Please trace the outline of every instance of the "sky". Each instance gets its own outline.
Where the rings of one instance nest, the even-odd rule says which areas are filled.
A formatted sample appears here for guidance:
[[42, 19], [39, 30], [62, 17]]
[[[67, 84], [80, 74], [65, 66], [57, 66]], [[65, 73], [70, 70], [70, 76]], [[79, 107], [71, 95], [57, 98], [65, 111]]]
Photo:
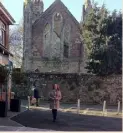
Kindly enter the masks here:
[[[0, 0], [1, 1], [2, 1], [2, 2], [5, 7], [9, 12], [15, 20], [16, 22], [16, 24], [18, 24], [22, 18], [23, 16], [23, 2], [24, 0]], [[80, 22], [82, 14], [82, 5], [84, 4], [84, 0], [62, 0], [62, 1], [67, 7], [76, 19]], [[122, 10], [122, 0], [94, 0], [100, 4], [98, 5], [102, 5], [103, 3], [104, 2], [109, 11], [114, 11], [112, 10], [117, 9], [119, 11], [121, 8]], [[53, 0], [43, 0], [44, 4], [44, 9], [46, 9], [55, 1]]]

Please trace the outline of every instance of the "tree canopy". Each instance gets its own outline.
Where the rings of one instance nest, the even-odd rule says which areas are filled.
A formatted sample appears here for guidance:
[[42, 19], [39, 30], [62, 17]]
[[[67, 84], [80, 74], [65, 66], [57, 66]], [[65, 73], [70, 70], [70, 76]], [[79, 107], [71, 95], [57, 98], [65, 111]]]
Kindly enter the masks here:
[[97, 3], [96, 5], [95, 3], [92, 9], [91, 9], [86, 18], [82, 26], [82, 34], [84, 42], [86, 45], [88, 56], [87, 68], [89, 73], [92, 73], [98, 75], [105, 75], [121, 73], [122, 61], [122, 16], [121, 12], [117, 12], [115, 9], [111, 14], [106, 8], [104, 4], [102, 7], [98, 7]]

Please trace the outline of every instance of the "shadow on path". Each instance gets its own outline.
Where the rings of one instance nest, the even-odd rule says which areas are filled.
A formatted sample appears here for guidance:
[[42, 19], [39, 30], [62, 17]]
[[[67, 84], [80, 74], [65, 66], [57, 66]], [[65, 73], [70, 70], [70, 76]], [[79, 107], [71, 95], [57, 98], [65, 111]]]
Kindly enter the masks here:
[[35, 109], [26, 111], [19, 115], [12, 118], [11, 119], [27, 127], [37, 128], [44, 129], [60, 131], [122, 131], [122, 119], [120, 118], [113, 118], [105, 117], [95, 116], [79, 115], [71, 113], [68, 113], [58, 112], [58, 118], [56, 122], [54, 124], [52, 121], [52, 116], [51, 111], [37, 110], [36, 109], [34, 110]]

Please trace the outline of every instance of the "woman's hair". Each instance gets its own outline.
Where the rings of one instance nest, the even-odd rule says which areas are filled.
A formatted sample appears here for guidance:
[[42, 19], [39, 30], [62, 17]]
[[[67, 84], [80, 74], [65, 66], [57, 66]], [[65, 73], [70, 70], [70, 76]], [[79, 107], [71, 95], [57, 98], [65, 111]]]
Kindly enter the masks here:
[[58, 90], [60, 90], [60, 86], [57, 84], [55, 84], [52, 85], [54, 90], [55, 88], [56, 90], [55, 86], [56, 88], [56, 85], [57, 85], [57, 89]]
[[52, 87], [53, 91], [55, 88], [55, 84], [53, 84]]
[[57, 90], [60, 91], [60, 87], [57, 83]]

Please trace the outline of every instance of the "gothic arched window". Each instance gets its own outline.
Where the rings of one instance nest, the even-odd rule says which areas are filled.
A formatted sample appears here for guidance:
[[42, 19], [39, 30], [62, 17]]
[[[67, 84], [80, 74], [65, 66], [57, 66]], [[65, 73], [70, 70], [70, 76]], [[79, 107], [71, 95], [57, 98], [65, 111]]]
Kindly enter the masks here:
[[63, 54], [65, 58], [68, 58], [69, 56], [69, 45], [65, 43], [64, 46], [64, 53]]
[[64, 27], [64, 33], [63, 31], [64, 36], [64, 40], [63, 53], [64, 57], [67, 58], [69, 57], [70, 41], [70, 36], [71, 28], [69, 24], [66, 24]]
[[51, 28], [50, 24], [46, 24], [44, 31], [44, 56], [47, 57], [48, 57], [49, 53], [50, 40], [50, 36]]
[[50, 25], [48, 24], [46, 24], [44, 32], [45, 44], [47, 40], [48, 42], [50, 38]]
[[62, 19], [62, 17], [60, 13], [56, 13], [54, 16], [54, 21], [61, 21]]
[[70, 36], [71, 28], [69, 24], [66, 24], [64, 28], [64, 41], [68, 43], [69, 43], [70, 39]]
[[63, 20], [62, 15], [59, 13], [54, 13], [53, 18], [53, 31], [59, 36], [60, 36], [62, 28]]

